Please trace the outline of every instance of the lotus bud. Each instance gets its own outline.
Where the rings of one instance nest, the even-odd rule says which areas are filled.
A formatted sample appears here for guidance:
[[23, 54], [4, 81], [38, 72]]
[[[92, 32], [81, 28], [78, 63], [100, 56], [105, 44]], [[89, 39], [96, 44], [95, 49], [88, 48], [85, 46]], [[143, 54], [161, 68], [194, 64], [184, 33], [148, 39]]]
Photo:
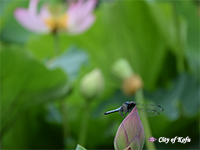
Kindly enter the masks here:
[[104, 81], [102, 73], [100, 69], [95, 69], [93, 70], [89, 73], [84, 76], [81, 81], [80, 87], [81, 93], [84, 98], [89, 99], [93, 98], [101, 94], [103, 90], [104, 86]]
[[133, 75], [125, 79], [123, 82], [122, 88], [125, 94], [130, 95], [134, 94], [137, 90], [143, 87], [143, 83], [141, 78], [139, 78], [141, 77], [135, 74], [133, 74]]
[[114, 141], [114, 146], [115, 150], [125, 150], [141, 150], [143, 147], [145, 140], [145, 134], [143, 126], [138, 113], [137, 110], [136, 106], [128, 115], [123, 121], [120, 125], [117, 131]]
[[133, 149], [129, 146], [124, 149], [125, 150], [131, 150]]
[[86, 150], [84, 147], [78, 144], [75, 150]]
[[112, 67], [112, 71], [114, 75], [123, 80], [129, 77], [133, 74], [133, 71], [129, 63], [126, 59], [120, 59], [116, 61]]

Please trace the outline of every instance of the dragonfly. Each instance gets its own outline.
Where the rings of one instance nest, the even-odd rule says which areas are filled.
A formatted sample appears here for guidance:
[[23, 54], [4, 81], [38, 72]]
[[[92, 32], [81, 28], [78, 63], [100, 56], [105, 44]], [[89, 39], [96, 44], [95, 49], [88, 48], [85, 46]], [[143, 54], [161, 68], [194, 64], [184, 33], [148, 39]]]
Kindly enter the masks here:
[[160, 114], [163, 110], [164, 112], [164, 107], [163, 109], [160, 105], [150, 104], [143, 104], [137, 103], [133, 101], [129, 102], [124, 102], [123, 105], [118, 108], [117, 109], [105, 112], [104, 115], [107, 115], [112, 113], [119, 112], [119, 114], [123, 117], [125, 117], [127, 114], [128, 113], [135, 107], [137, 107], [137, 109], [140, 114], [140, 116], [144, 114], [145, 116], [150, 117], [156, 116]]

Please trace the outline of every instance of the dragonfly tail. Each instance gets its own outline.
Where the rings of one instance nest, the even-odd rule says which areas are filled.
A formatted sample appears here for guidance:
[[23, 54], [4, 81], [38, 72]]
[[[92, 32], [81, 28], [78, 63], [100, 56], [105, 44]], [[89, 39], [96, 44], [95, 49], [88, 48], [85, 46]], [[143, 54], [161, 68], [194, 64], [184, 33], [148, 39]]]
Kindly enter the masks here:
[[117, 112], [121, 109], [119, 108], [117, 109], [105, 112], [104, 115], [105, 115]]

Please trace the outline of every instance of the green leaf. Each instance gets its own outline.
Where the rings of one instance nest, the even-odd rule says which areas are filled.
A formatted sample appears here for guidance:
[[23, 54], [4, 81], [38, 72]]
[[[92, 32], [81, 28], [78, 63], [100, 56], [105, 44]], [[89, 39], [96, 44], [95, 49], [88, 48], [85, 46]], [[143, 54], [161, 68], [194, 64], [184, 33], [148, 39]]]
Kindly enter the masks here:
[[183, 88], [182, 92], [180, 96], [180, 100], [183, 113], [184, 116], [188, 117], [192, 117], [198, 114], [199, 108], [198, 104], [200, 99], [199, 95], [199, 91], [200, 87], [199, 81], [198, 81], [193, 77], [190, 75], [186, 74], [182, 74], [181, 77], [184, 78], [185, 82], [185, 86]]
[[[110, 80], [111, 70], [111, 66], [118, 58], [126, 58], [131, 65], [135, 73], [140, 74], [143, 80], [146, 89], [153, 89], [158, 82], [158, 78], [162, 71], [167, 53], [173, 52], [174, 57], [176, 60], [174, 65], [179, 68], [184, 59], [184, 49], [181, 45], [186, 36], [185, 33], [186, 30], [184, 21], [175, 15], [173, 7], [170, 3], [165, 3], [161, 5], [145, 1], [117, 1], [110, 5], [104, 3], [97, 9], [96, 20], [95, 24], [86, 32], [80, 35], [74, 36], [70, 36], [64, 33], [59, 36], [60, 46], [61, 52], [72, 43], [79, 47], [84, 48], [89, 53], [92, 64], [102, 69], [106, 79], [105, 79], [108, 86], [113, 85], [114, 80]], [[31, 51], [40, 60], [42, 60], [53, 56], [53, 37], [50, 35], [45, 35], [41, 37], [32, 37], [27, 44], [27, 49]]]
[[[88, 31], [86, 33], [76, 37], [63, 37], [68, 41], [75, 40], [78, 46], [86, 48], [91, 57], [90, 57], [92, 62], [102, 69], [106, 77], [106, 81], [110, 86], [114, 80], [110, 80], [111, 68], [112, 63], [120, 58], [124, 58], [128, 60], [132, 67], [135, 73], [140, 74], [144, 82], [144, 87], [147, 89], [154, 89], [158, 81], [159, 76], [162, 72], [162, 68], [164, 64], [167, 54], [171, 52], [176, 56], [175, 59], [182, 60], [184, 55], [184, 50], [181, 46], [179, 32], [174, 32], [181, 27], [182, 23], [178, 24], [174, 13], [171, 5], [167, 3], [162, 5], [158, 5], [154, 3], [150, 3], [145, 1], [118, 1], [111, 5], [106, 5], [106, 3], [100, 7], [97, 13], [97, 19], [93, 27]], [[178, 61], [175, 61], [174, 65], [178, 65]], [[161, 20], [161, 23], [158, 21]], [[182, 29], [185, 31], [185, 28]], [[165, 9], [161, 8], [165, 7]], [[169, 18], [166, 20], [165, 18]]]
[[16, 20], [14, 16], [14, 12], [17, 8], [22, 7], [27, 8], [28, 4], [28, 1], [18, 1], [10, 0], [8, 1], [0, 1], [0, 5], [1, 3], [2, 5], [0, 13], [1, 18], [0, 25], [0, 31], [1, 40], [7, 42], [11, 42], [22, 43], [26, 42], [28, 38], [31, 34], [28, 30], [24, 29]]
[[[18, 119], [10, 129], [9, 127], [9, 131], [4, 134], [3, 133], [1, 148], [4, 149], [62, 149], [64, 148], [63, 141], [63, 136], [62, 127], [57, 124], [53, 123], [49, 123], [45, 121], [45, 116], [46, 112], [43, 105], [39, 105], [39, 106], [33, 108], [33, 109], [25, 111], [22, 115], [21, 113], [19, 120]], [[56, 140], [55, 138], [51, 137], [56, 137]]]
[[199, 68], [200, 66], [200, 61], [199, 56], [200, 58], [199, 47], [200, 46], [199, 43], [200, 39], [199, 32], [200, 34], [199, 21], [200, 21], [199, 14], [199, 8], [197, 4], [195, 2], [191, 1], [179, 1], [177, 5], [177, 11], [184, 16], [187, 20], [188, 27], [187, 30], [187, 44], [186, 51], [187, 57], [191, 71], [195, 74], [198, 79], [199, 77], [199, 70], [195, 68]]
[[160, 104], [164, 109], [163, 115], [164, 113], [168, 119], [172, 120], [176, 120], [182, 115], [186, 117], [190, 117], [194, 116], [198, 114], [198, 109], [199, 93], [198, 91], [200, 87], [199, 85], [199, 81], [198, 81], [193, 77], [190, 75], [186, 73], [182, 73], [175, 79], [174, 80], [170, 89], [165, 89], [161, 88], [156, 91], [156, 92], [150, 94], [147, 94], [147, 97], [155, 101], [155, 102]]
[[58, 69], [53, 70], [49, 70], [44, 66], [35, 60], [29, 55], [22, 50], [10, 49], [5, 49], [1, 51], [1, 81], [1, 103], [2, 107], [1, 112], [1, 123], [2, 121], [1, 130], [2, 132], [16, 121], [25, 110], [28, 110], [34, 106], [40, 105], [50, 101], [58, 99], [69, 93], [70, 87], [67, 83], [67, 79], [65, 75], [62, 70]]
[[75, 80], [79, 73], [82, 66], [85, 65], [89, 64], [88, 59], [88, 55], [85, 51], [77, 49], [76, 47], [70, 47], [67, 51], [53, 60], [49, 62], [48, 66], [51, 68], [62, 68], [62, 69], [68, 76], [70, 81], [71, 81]]
[[87, 150], [85, 148], [78, 144], [76, 148], [76, 150]]
[[[28, 41], [27, 40], [26, 46], [28, 50], [29, 51], [34, 54], [35, 58], [37, 58], [39, 60], [43, 60], [54, 57], [55, 56], [54, 43], [54, 38], [52, 34], [46, 34], [48, 35], [33, 36], [32, 35]], [[69, 45], [70, 41], [65, 39], [66, 38], [62, 38], [63, 36], [65, 37], [66, 35], [64, 34], [60, 34], [62, 35], [58, 35], [59, 46], [60, 50], [59, 54], [62, 54], [63, 51], [67, 49], [65, 48], [71, 47], [71, 45]]]

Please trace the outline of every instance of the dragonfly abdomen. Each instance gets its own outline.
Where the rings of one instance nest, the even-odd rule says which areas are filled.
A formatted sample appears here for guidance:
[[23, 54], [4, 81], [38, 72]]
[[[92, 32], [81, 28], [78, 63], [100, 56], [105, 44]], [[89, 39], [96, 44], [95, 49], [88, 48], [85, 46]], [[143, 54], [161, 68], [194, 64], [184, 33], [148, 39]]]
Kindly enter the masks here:
[[111, 113], [120, 112], [118, 111], [122, 108], [120, 106], [120, 108], [113, 110], [105, 112], [104, 115], [111, 114]]

